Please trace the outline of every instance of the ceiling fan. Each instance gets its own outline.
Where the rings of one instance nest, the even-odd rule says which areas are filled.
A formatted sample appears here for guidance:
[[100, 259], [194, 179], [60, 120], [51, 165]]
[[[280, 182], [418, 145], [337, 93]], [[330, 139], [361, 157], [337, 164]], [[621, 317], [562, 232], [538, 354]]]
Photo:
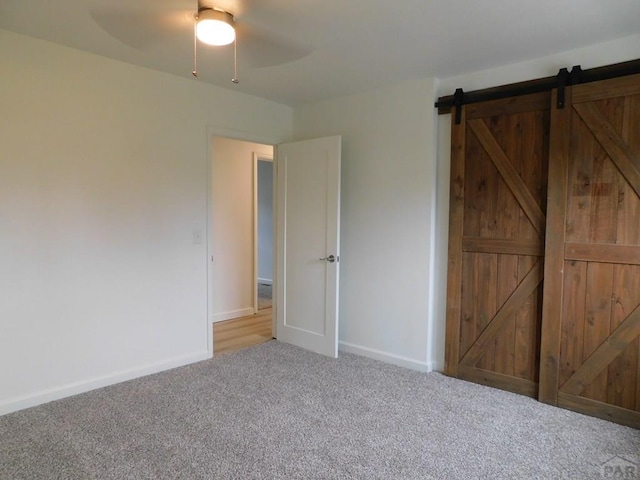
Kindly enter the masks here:
[[[236, 48], [240, 51], [242, 63], [252, 68], [272, 67], [297, 60], [310, 54], [313, 48], [287, 38], [276, 30], [278, 26], [272, 27], [267, 25], [268, 20], [279, 17], [278, 9], [287, 9], [286, 2], [277, 2], [267, 7], [262, 6], [261, 12], [255, 2], [244, 0], [197, 0], [197, 4], [189, 9], [189, 5], [193, 0], [177, 0], [173, 2], [148, 1], [143, 7], [110, 5], [92, 8], [89, 13], [96, 23], [110, 35], [130, 47], [142, 50], [147, 50], [167, 42], [193, 42], [194, 65], [193, 74], [197, 76], [197, 61], [198, 47], [215, 48], [234, 48], [234, 74], [232, 81], [238, 84]], [[218, 26], [227, 36], [222, 40], [212, 40], [206, 34], [206, 26]], [[224, 47], [232, 43], [233, 47]]]
[[195, 16], [194, 41], [194, 66], [192, 73], [194, 77], [198, 77], [197, 64], [197, 52], [198, 40], [208, 45], [215, 46], [225, 46], [233, 43], [234, 53], [233, 59], [234, 67], [234, 74], [231, 80], [235, 85], [239, 83], [237, 72], [237, 46], [235, 26], [235, 20], [232, 14], [220, 8], [211, 5], [205, 5], [204, 0], [198, 0], [198, 10]]

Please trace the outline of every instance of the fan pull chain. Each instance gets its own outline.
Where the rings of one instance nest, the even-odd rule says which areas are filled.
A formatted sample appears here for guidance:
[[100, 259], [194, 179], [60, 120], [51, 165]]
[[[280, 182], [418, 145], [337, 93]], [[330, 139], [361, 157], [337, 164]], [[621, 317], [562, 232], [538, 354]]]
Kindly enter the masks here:
[[234, 41], [234, 76], [232, 79], [232, 83], [236, 84], [240, 83], [237, 74], [237, 34], [236, 37]]
[[194, 42], [193, 47], [194, 63], [194, 67], [192, 71], [192, 75], [195, 77], [198, 77], [197, 66], [197, 15], [195, 16], [194, 27]]

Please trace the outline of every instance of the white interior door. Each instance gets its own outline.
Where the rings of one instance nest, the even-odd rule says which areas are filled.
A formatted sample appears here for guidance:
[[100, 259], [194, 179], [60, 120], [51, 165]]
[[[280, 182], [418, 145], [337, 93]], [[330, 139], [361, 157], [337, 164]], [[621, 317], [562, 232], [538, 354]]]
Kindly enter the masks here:
[[278, 340], [333, 357], [338, 356], [338, 320], [340, 185], [341, 136], [335, 136], [278, 145], [276, 151], [277, 250], [276, 269], [277, 294], [276, 309], [277, 327], [276, 331]]

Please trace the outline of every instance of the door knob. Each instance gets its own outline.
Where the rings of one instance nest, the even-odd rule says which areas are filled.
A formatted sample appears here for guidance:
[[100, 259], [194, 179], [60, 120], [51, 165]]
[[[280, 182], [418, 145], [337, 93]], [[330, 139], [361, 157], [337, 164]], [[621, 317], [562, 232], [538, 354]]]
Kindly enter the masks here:
[[337, 259], [336, 258], [334, 255], [330, 255], [327, 257], [318, 259], [321, 261], [326, 261], [330, 263], [332, 263], [336, 262]]

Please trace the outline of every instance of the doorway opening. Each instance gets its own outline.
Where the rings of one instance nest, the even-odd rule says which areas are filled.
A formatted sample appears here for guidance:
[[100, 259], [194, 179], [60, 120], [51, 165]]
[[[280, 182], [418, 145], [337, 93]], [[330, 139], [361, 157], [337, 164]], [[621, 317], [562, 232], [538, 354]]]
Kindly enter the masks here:
[[[278, 156], [273, 168], [274, 194], [275, 242], [272, 320], [272, 332], [277, 334], [278, 340], [333, 357], [338, 356], [338, 325], [340, 210], [341, 136], [326, 137], [278, 144]], [[257, 198], [243, 192], [243, 188], [254, 186], [251, 166], [262, 156], [273, 158], [274, 147], [213, 136], [212, 147], [211, 204], [212, 220], [209, 225], [211, 261], [208, 271], [210, 282], [209, 296], [213, 322], [219, 322], [246, 316], [256, 316], [257, 283], [256, 226], [255, 208], [243, 208], [249, 198]], [[233, 152], [244, 151], [239, 161], [234, 161]], [[211, 351], [215, 350], [213, 335], [209, 335]], [[229, 301], [238, 299], [245, 303], [234, 305]], [[243, 172], [234, 179], [232, 173]], [[246, 158], [252, 158], [247, 167]]]
[[272, 316], [273, 298], [273, 231], [274, 212], [273, 189], [273, 146], [223, 137], [213, 136], [211, 147], [211, 226], [210, 230], [211, 292], [211, 321], [213, 325], [213, 346], [214, 354], [229, 348], [233, 349], [260, 342], [258, 337], [270, 339], [274, 336]]

